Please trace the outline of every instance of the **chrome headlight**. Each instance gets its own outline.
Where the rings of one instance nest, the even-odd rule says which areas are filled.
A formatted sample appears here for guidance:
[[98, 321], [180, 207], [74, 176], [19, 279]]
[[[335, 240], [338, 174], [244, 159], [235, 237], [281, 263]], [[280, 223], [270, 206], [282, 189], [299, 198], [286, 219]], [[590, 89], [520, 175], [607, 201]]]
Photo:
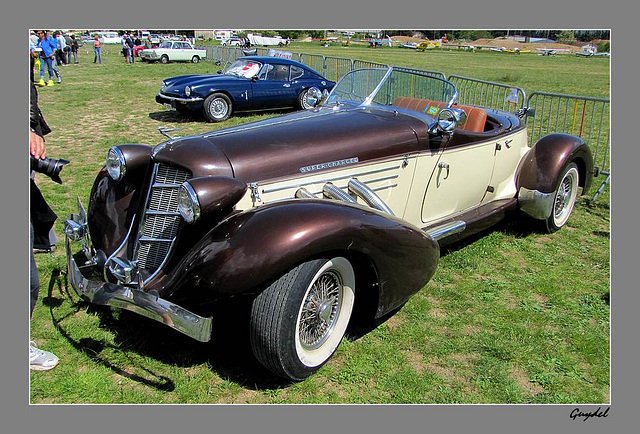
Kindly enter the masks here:
[[186, 86], [184, 91], [186, 96], [190, 96], [191, 94], [191, 90], [190, 86]]
[[200, 204], [195, 191], [191, 185], [187, 182], [184, 182], [181, 186], [178, 193], [178, 210], [183, 219], [188, 223], [193, 223], [200, 217], [201, 211]]
[[449, 133], [453, 131], [457, 126], [463, 125], [466, 121], [466, 114], [463, 110], [459, 109], [445, 108], [440, 111], [437, 116], [437, 124], [440, 129], [444, 132]]
[[117, 147], [111, 147], [108, 152], [106, 163], [106, 168], [109, 175], [112, 179], [117, 181], [123, 178], [126, 173], [126, 164], [125, 160], [124, 155], [121, 150]]

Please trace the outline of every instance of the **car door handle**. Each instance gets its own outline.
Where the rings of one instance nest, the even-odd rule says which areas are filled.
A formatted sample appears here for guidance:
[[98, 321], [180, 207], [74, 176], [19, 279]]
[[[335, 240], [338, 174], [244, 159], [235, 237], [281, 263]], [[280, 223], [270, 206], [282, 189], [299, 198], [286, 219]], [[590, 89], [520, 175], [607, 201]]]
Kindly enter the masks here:
[[284, 87], [288, 88], [291, 87], [291, 84], [287, 83], [283, 84], [283, 88]]
[[444, 169], [446, 170], [446, 174], [444, 178], [445, 179], [447, 179], [449, 175], [449, 169], [450, 167], [448, 163], [444, 162], [440, 162], [438, 165], [438, 166], [441, 170]]

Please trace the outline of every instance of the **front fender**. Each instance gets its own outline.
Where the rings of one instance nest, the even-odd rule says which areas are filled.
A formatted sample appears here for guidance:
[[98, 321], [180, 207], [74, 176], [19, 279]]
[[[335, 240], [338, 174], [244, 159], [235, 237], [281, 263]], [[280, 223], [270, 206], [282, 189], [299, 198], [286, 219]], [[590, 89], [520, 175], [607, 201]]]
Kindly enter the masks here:
[[365, 207], [326, 200], [304, 200], [298, 199], [263, 206], [232, 216], [208, 232], [185, 256], [163, 285], [161, 292], [198, 303], [253, 290], [259, 290], [300, 263], [310, 258], [339, 252], [348, 256], [350, 252], [368, 258], [377, 273], [379, 296], [378, 316], [400, 305], [427, 283], [435, 271], [439, 257], [439, 244], [421, 230], [402, 220]]
[[101, 169], [95, 179], [91, 190], [88, 211], [88, 225], [92, 243], [95, 248], [102, 250], [108, 255], [114, 252], [124, 239], [135, 214], [150, 164], [150, 157], [152, 149], [150, 146], [134, 144], [123, 144], [118, 146], [124, 155], [127, 167], [127, 172], [122, 180], [114, 181], [108, 174], [105, 167]]

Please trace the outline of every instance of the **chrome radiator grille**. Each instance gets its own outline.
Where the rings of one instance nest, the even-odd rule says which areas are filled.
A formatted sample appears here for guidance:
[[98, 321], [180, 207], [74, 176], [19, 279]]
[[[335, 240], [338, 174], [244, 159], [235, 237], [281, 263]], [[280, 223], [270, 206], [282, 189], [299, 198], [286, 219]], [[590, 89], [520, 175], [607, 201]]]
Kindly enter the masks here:
[[177, 198], [180, 185], [191, 177], [189, 172], [180, 168], [160, 164], [156, 164], [153, 175], [144, 214], [141, 223], [135, 253], [135, 257], [138, 262], [139, 269], [145, 271], [149, 280], [162, 265], [169, 255], [174, 241], [182, 220], [178, 212], [178, 205]]

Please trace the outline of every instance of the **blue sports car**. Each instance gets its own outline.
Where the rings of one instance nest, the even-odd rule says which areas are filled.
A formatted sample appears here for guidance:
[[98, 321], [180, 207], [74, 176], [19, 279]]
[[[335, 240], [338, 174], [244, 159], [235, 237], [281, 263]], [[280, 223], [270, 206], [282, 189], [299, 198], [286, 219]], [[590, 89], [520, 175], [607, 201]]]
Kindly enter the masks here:
[[315, 88], [326, 95], [335, 84], [304, 64], [283, 58], [260, 56], [249, 56], [240, 58], [220, 74], [210, 75], [186, 75], [165, 79], [160, 91], [156, 96], [156, 101], [168, 108], [175, 109], [184, 115], [201, 111], [209, 122], [218, 122], [226, 120], [235, 112], [269, 110], [295, 107], [305, 109], [310, 107], [307, 96], [310, 89]]

